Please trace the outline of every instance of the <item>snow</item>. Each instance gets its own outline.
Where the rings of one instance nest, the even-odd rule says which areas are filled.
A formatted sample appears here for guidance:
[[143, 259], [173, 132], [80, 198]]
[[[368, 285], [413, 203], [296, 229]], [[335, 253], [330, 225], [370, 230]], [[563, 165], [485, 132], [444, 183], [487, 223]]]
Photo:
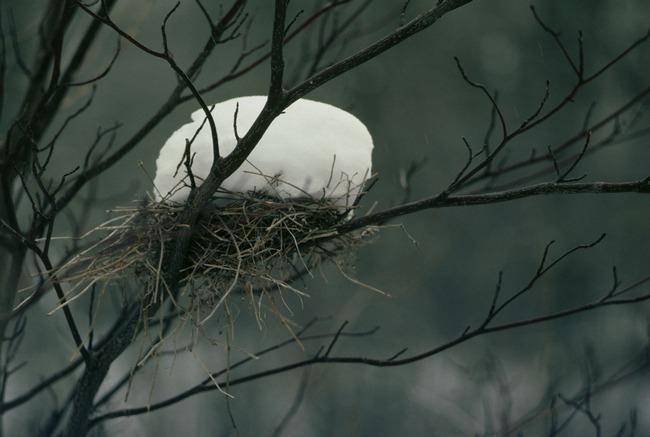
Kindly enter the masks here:
[[[351, 206], [360, 192], [361, 186], [371, 173], [372, 138], [364, 124], [351, 114], [335, 106], [307, 99], [299, 99], [275, 119], [245, 163], [222, 184], [223, 190], [239, 193], [255, 191], [278, 197], [282, 199], [312, 197], [316, 199], [327, 198], [336, 206], [344, 207]], [[196, 154], [192, 166], [197, 185], [208, 175], [213, 159], [210, 129], [203, 110], [197, 110], [192, 115], [192, 121], [180, 127], [163, 145], [156, 163], [156, 173], [154, 181], [156, 200], [181, 203], [187, 199], [190, 189], [185, 165], [179, 166], [185, 151], [186, 139], [191, 139], [204, 122], [191, 147], [191, 152]], [[238, 103], [237, 132], [240, 137], [244, 136], [260, 112], [266, 100], [266, 96], [249, 96], [235, 98], [216, 104], [211, 112], [218, 132], [220, 154], [224, 157], [234, 150], [236, 143], [234, 116]]]

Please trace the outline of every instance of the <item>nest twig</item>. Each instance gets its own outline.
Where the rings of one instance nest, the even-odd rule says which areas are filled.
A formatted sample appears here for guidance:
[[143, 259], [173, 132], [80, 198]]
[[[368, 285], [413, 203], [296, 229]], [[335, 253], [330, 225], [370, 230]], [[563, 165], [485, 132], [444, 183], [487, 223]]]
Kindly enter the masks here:
[[[300, 199], [281, 200], [265, 196], [249, 194], [241, 195], [203, 211], [193, 232], [187, 262], [181, 271], [184, 285], [182, 296], [189, 298], [189, 304], [182, 306], [201, 325], [226, 305], [229, 297], [234, 293], [250, 294], [256, 317], [260, 318], [260, 300], [253, 296], [288, 290], [303, 296], [302, 291], [292, 285], [291, 280], [303, 274], [309, 274], [326, 260], [333, 260], [340, 269], [349, 254], [375, 234], [376, 226], [343, 235], [336, 234], [335, 226], [348, 218], [349, 211], [343, 211], [326, 200]], [[70, 294], [80, 294], [95, 283], [134, 279], [143, 286], [138, 288], [144, 307], [154, 305], [168, 298], [174, 299], [166, 288], [163, 271], [173, 240], [186, 231], [186, 225], [179, 224], [177, 218], [183, 207], [153, 202], [129, 207], [121, 207], [112, 211], [117, 216], [94, 229], [93, 234], [102, 236], [96, 243], [66, 264], [57, 274], [61, 279], [75, 284]]]

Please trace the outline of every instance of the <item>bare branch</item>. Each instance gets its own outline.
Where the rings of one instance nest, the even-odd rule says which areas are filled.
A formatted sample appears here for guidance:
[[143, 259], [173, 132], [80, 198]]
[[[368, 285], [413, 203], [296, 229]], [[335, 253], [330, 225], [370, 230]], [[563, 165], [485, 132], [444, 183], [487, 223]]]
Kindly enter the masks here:
[[[504, 117], [497, 103], [495, 98], [491, 94], [484, 85], [473, 81], [468, 77], [458, 57], [454, 57], [458, 70], [459, 70], [464, 81], [472, 87], [479, 89], [489, 100], [497, 115], [501, 126], [502, 134], [502, 142], [508, 137], [508, 131], [506, 122]], [[545, 102], [545, 99], [541, 100]]]
[[71, 87], [82, 86], [90, 84], [97, 82], [102, 79], [108, 75], [119, 56], [121, 48], [121, 43], [119, 38], [116, 43], [116, 48], [112, 58], [107, 66], [103, 71], [93, 78], [82, 81], [76, 82], [64, 83], [60, 86], [67, 86]]
[[310, 373], [310, 369], [309, 367], [304, 370], [300, 383], [293, 401], [289, 409], [281, 421], [274, 430], [270, 437], [280, 437], [290, 422], [298, 411], [303, 401], [308, 386]]
[[472, 2], [472, 0], [448, 0], [438, 3], [435, 7], [421, 14], [383, 38], [351, 56], [324, 69], [299, 84], [288, 91], [288, 103], [295, 101], [325, 83], [364, 63], [404, 41], [413, 35], [425, 30], [447, 14]]
[[[359, 357], [335, 357], [321, 355], [265, 370], [229, 380], [229, 388], [242, 384], [297, 369], [318, 364], [358, 364], [376, 367], [391, 367], [405, 365], [431, 357], [476, 337], [496, 332], [534, 325], [551, 321], [609, 306], [629, 305], [650, 300], [650, 294], [644, 294], [633, 298], [609, 300], [605, 302], [595, 302], [579, 306], [566, 310], [542, 316], [506, 323], [485, 328], [468, 329], [456, 339], [419, 354], [400, 359], [391, 359], [387, 360]], [[107, 420], [120, 417], [125, 417], [148, 413], [177, 403], [187, 398], [203, 392], [216, 390], [215, 384], [202, 383], [184, 392], [160, 402], [154, 403], [148, 406], [119, 410], [99, 415], [91, 421], [93, 426]]]
[[444, 192], [435, 196], [404, 204], [362, 217], [357, 218], [336, 228], [339, 233], [344, 233], [376, 223], [381, 223], [394, 218], [427, 209], [487, 204], [505, 202], [542, 195], [565, 194], [598, 194], [629, 193], [650, 194], [650, 180], [646, 179], [629, 182], [560, 183], [554, 182], [541, 183], [509, 190], [477, 194], [448, 195]]
[[282, 98], [284, 93], [283, 85], [284, 67], [284, 40], [286, 32], [286, 27], [285, 23], [287, 14], [288, 0], [275, 0], [275, 11], [272, 36], [271, 57], [271, 77], [268, 95], [270, 100], [278, 100]]

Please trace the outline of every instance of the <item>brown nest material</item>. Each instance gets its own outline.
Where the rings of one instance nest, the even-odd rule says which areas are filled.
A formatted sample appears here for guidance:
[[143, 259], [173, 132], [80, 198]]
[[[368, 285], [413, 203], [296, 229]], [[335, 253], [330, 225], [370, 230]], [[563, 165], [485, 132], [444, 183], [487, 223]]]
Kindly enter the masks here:
[[262, 196], [242, 195], [222, 206], [212, 206], [201, 214], [193, 235], [186, 266], [181, 270], [184, 286], [180, 296], [171, 296], [164, 282], [163, 267], [176, 239], [187, 230], [187, 226], [179, 224], [177, 219], [183, 207], [160, 203], [152, 203], [114, 209], [115, 217], [99, 226], [88, 234], [101, 236], [97, 242], [67, 263], [57, 274], [60, 279], [75, 284], [71, 293], [78, 296], [95, 284], [104, 284], [122, 280], [129, 282], [136, 280], [141, 300], [147, 306], [170, 298], [197, 322], [202, 324], [228, 303], [229, 297], [234, 294], [249, 295], [258, 318], [260, 314], [262, 297], [290, 291], [300, 295], [305, 294], [290, 283], [301, 274], [310, 274], [327, 260], [333, 261], [343, 275], [354, 282], [364, 286], [345, 272], [349, 259], [356, 248], [368, 241], [377, 231], [376, 225], [339, 236], [335, 229], [336, 225], [346, 221], [349, 213], [331, 205], [325, 200], [280, 200]]

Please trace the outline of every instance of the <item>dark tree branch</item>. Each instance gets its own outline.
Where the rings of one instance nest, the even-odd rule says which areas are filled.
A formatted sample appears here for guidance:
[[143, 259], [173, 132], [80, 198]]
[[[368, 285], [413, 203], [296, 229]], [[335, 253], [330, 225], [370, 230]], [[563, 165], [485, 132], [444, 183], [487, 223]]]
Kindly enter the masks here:
[[[200, 90], [202, 94], [213, 90], [250, 72], [271, 58], [271, 50], [248, 64], [244, 67], [239, 68], [242, 62], [251, 55], [267, 45], [266, 41], [248, 50], [243, 52], [237, 60], [229, 72], [222, 78]], [[297, 37], [323, 17], [327, 17], [327, 15], [337, 8], [350, 2], [350, 0], [336, 0], [328, 3], [308, 17], [298, 26], [295, 29], [285, 36], [284, 41], [285, 45]], [[183, 101], [189, 100], [192, 96], [183, 96]]]
[[311, 91], [332, 80], [399, 44], [408, 38], [428, 28], [445, 15], [472, 2], [472, 0], [446, 0], [439, 3], [433, 8], [426, 12], [421, 14], [383, 38], [363, 49], [353, 55], [322, 70], [288, 91], [287, 101], [290, 103], [304, 96]]
[[[502, 143], [508, 136], [508, 130], [505, 118], [496, 100], [496, 97], [491, 94], [485, 86], [470, 79], [467, 75], [458, 57], [454, 57], [458, 69], [464, 81], [472, 87], [480, 90], [488, 99], [491, 103], [492, 107], [496, 113], [501, 127], [502, 135]], [[546, 94], [539, 107], [540, 108], [536, 113], [540, 112], [546, 99]]]
[[[297, 369], [319, 364], [358, 364], [376, 367], [391, 367], [405, 365], [431, 357], [477, 337], [489, 334], [547, 322], [610, 306], [616, 306], [633, 304], [650, 300], [650, 294], [644, 294], [639, 296], [625, 299], [612, 299], [605, 301], [597, 301], [558, 312], [545, 315], [487, 327], [481, 326], [474, 329], [468, 328], [457, 338], [427, 351], [405, 358], [389, 360], [360, 357], [347, 357], [343, 356], [335, 357], [318, 354], [314, 357], [232, 379], [228, 380], [229, 388], [242, 384]], [[92, 420], [93, 426], [110, 419], [144, 414], [173, 405], [199, 393], [216, 390], [217, 388], [214, 384], [202, 383], [193, 388], [164, 400], [145, 407], [130, 408], [107, 413], [98, 416]], [[218, 384], [224, 385], [225, 381]]]
[[190, 77], [177, 63], [170, 52], [166, 30], [167, 24], [170, 18], [180, 5], [180, 2], [176, 3], [174, 7], [168, 12], [164, 19], [161, 27], [161, 31], [163, 47], [163, 51], [157, 51], [148, 47], [137, 40], [119, 27], [104, 11], [104, 0], [101, 0], [102, 12], [97, 14], [79, 0], [75, 0], [79, 6], [88, 14], [115, 30], [119, 35], [144, 52], [154, 57], [159, 58], [167, 62], [174, 72], [182, 79], [184, 86], [188, 88], [205, 113], [208, 121], [212, 138], [214, 162], [218, 165], [220, 156], [218, 139], [215, 122], [207, 105], [198, 90], [194, 85]]
[[94, 83], [99, 81], [108, 75], [115, 63], [119, 56], [121, 48], [121, 43], [119, 39], [118, 39], [116, 44], [116, 48], [112, 58], [106, 68], [100, 73], [93, 78], [77, 82], [64, 83], [62, 86], [67, 86], [71, 87], [82, 86]]
[[[580, 131], [560, 144], [550, 149], [556, 157], [567, 150], [572, 146], [580, 141], [585, 141], [585, 139], [590, 132], [594, 134], [606, 128], [616, 121], [619, 117], [628, 112], [647, 99], [650, 94], [650, 87], [648, 87], [618, 108], [598, 121], [589, 126], [583, 126]], [[506, 175], [540, 163], [548, 162], [547, 157], [543, 156], [532, 156], [502, 167], [497, 171], [492, 171], [484, 173], [466, 181], [463, 186], [465, 188], [472, 186], [489, 178], [494, 178]], [[549, 174], [549, 168], [538, 172], [534, 172], [507, 185], [510, 186], [518, 186], [522, 183], [528, 182], [532, 179]], [[616, 138], [608, 138], [599, 143], [594, 145], [584, 152], [588, 155], [597, 151], [603, 146], [611, 143]], [[562, 159], [558, 159], [558, 164], [562, 165], [566, 162]], [[577, 158], [577, 154], [576, 156], [568, 158], [572, 160]]]
[[[518, 129], [506, 134], [506, 120], [500, 115], [501, 124], [504, 135], [500, 142], [483, 161], [478, 163], [454, 184], [456, 189], [464, 187], [478, 179], [494, 176], [487, 170], [498, 155], [500, 155], [512, 141], [527, 132], [546, 122], [568, 106], [585, 86], [594, 80], [600, 77], [607, 71], [617, 64], [635, 49], [650, 39], [650, 31], [647, 34], [638, 39], [592, 74], [586, 77], [583, 71], [578, 71], [576, 80], [573, 86], [558, 103], [542, 115], [541, 108], [545, 105], [547, 98], [546, 93], [535, 112], [535, 117], [526, 119]], [[457, 61], [461, 74], [466, 82], [471, 86], [480, 89], [489, 99], [493, 108], [496, 103], [496, 99], [492, 97], [485, 87], [470, 80]], [[553, 33], [546, 27], [533, 10], [536, 18], [545, 31]], [[576, 68], [569, 55], [566, 59]], [[585, 136], [587, 132], [583, 132], [581, 137]], [[501, 174], [502, 168], [497, 172]]]
[[475, 194], [448, 195], [444, 192], [438, 195], [397, 206], [389, 209], [354, 219], [347, 223], [335, 227], [340, 235], [366, 226], [384, 222], [397, 217], [428, 209], [490, 204], [505, 202], [542, 195], [565, 194], [603, 194], [626, 193], [650, 194], [650, 178], [628, 182], [560, 183], [556, 182], [541, 183], [509, 190]]
[[288, 425], [297, 413], [304, 400], [305, 395], [308, 386], [310, 374], [310, 367], [307, 367], [304, 371], [300, 383], [293, 401], [287, 412], [275, 429], [271, 435], [271, 437], [280, 437], [286, 429]]
[[[647, 372], [650, 367], [650, 363], [647, 353], [648, 351], [646, 347], [645, 349], [625, 363], [605, 378], [593, 382], [590, 392], [592, 398], [616, 387], [623, 383], [638, 377]], [[512, 436], [517, 435], [528, 426], [548, 416], [555, 417], [555, 423], [551, 422], [551, 431], [548, 436], [559, 435], [562, 430], [568, 425], [572, 416], [571, 414], [561, 423], [557, 423], [558, 405], [554, 401], [556, 397], [553, 395], [549, 406], [548, 398], [542, 400], [538, 406], [525, 413], [522, 417], [514, 422], [503, 434], [505, 436]], [[582, 389], [570, 398], [579, 403], [586, 395], [585, 391]]]
[[91, 358], [90, 354], [86, 348], [80, 334], [68, 305], [65, 294], [55, 273], [53, 270], [53, 266], [47, 253], [39, 248], [35, 243], [26, 239], [18, 232], [12, 229], [5, 222], [0, 222], [8, 231], [13, 233], [18, 240], [37, 255], [47, 270], [47, 273], [55, 290], [64, 314], [67, 323], [78, 350], [86, 363], [90, 362]]
[[47, 389], [57, 382], [70, 375], [84, 363], [83, 359], [79, 358], [60, 370], [54, 373], [50, 376], [44, 379], [39, 383], [22, 394], [8, 401], [4, 402], [0, 405], [0, 413], [4, 413], [7, 411], [17, 407], [29, 401], [44, 390]]
[[286, 27], [285, 23], [287, 14], [288, 0], [275, 0], [275, 12], [272, 36], [271, 57], [271, 74], [269, 90], [269, 100], [274, 99], [282, 99], [284, 91], [283, 87], [284, 67], [284, 40], [286, 33]]

